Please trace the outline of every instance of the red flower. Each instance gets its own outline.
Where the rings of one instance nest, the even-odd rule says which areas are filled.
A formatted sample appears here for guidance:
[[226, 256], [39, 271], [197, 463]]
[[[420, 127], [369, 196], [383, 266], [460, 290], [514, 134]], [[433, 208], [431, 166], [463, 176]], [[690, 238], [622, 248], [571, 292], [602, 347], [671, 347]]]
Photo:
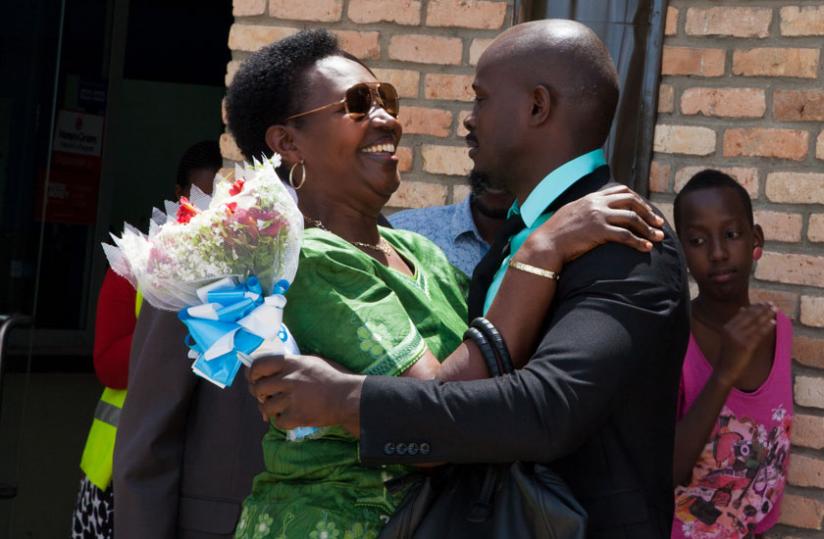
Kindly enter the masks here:
[[184, 196], [180, 197], [179, 205], [177, 213], [177, 222], [184, 224], [189, 222], [193, 216], [197, 215], [198, 211], [196, 207], [191, 204], [187, 197]]
[[237, 208], [237, 204], [236, 202], [226, 203], [227, 212], [228, 216], [234, 214]]
[[235, 196], [241, 192], [243, 188], [245, 183], [244, 179], [241, 178], [236, 180], [232, 185], [229, 191], [230, 196]]

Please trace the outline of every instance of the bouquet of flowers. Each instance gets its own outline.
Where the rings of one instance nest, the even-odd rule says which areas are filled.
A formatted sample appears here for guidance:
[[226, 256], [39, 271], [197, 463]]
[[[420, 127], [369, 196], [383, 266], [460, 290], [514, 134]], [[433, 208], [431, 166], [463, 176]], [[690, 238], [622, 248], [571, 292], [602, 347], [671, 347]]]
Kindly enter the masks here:
[[206, 195], [193, 186], [191, 199], [181, 198], [179, 204], [166, 202], [166, 213], [154, 209], [148, 236], [128, 225], [120, 237], [112, 236], [115, 246], [102, 244], [112, 269], [130, 281], [150, 304], [158, 309], [176, 311], [189, 331], [189, 343], [194, 373], [222, 387], [230, 385], [242, 364], [261, 354], [298, 353], [297, 347], [282, 321], [285, 293], [296, 272], [304, 221], [292, 195], [275, 173], [281, 158], [276, 154], [272, 159], [236, 167], [233, 179], [216, 177], [213, 196]]

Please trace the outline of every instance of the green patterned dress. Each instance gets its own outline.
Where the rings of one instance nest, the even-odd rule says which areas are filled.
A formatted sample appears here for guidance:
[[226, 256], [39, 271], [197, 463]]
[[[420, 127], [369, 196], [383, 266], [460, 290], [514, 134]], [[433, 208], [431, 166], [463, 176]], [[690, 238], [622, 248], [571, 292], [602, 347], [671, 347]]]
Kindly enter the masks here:
[[[466, 277], [450, 265], [441, 250], [423, 237], [410, 232], [381, 228], [380, 233], [414, 268], [414, 278], [387, 267], [330, 232], [308, 228], [303, 241], [298, 272], [288, 294], [285, 321], [304, 353], [332, 359], [352, 371], [366, 374], [396, 376], [410, 368], [428, 349], [441, 361], [459, 346], [466, 327]], [[278, 538], [346, 539], [375, 537], [401, 501], [401, 495], [388, 492], [383, 482], [409, 473], [411, 469], [403, 466], [364, 467], [359, 464], [357, 441], [339, 428], [329, 428], [321, 438], [294, 442], [286, 440], [283, 432], [271, 426], [263, 441], [265, 470], [255, 478], [251, 495], [246, 499], [235, 537], [249, 539]]]

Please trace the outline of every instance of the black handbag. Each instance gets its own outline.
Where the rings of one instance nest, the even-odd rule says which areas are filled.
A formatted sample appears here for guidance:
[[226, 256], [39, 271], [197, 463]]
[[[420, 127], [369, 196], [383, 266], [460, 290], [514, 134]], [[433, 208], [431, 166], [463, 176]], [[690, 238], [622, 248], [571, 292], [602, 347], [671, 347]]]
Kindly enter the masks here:
[[[560, 476], [544, 464], [516, 462], [508, 464], [446, 465], [427, 475], [415, 475], [404, 500], [380, 534], [380, 539], [424, 539], [447, 537], [451, 539], [516, 538], [584, 539], [586, 534], [587, 514]], [[503, 371], [509, 373], [512, 369], [505, 346], [493, 326], [494, 340], [490, 334], [490, 327], [472, 322], [478, 332], [469, 331], [467, 335], [477, 342], [478, 333], [494, 342], [478, 343], [484, 355], [491, 373], [497, 376]], [[488, 352], [494, 347], [499, 356], [490, 360]], [[397, 488], [400, 484], [387, 486]]]

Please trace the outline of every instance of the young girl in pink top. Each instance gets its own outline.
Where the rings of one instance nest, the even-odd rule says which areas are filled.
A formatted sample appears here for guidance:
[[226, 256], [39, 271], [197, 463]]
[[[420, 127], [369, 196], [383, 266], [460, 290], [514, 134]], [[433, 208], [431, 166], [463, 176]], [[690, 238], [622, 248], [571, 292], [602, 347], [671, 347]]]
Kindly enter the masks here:
[[675, 509], [672, 538], [754, 538], [768, 531], [778, 520], [790, 453], [790, 428], [792, 420], [791, 351], [792, 330], [790, 321], [770, 304], [750, 304], [748, 287], [752, 264], [762, 255], [763, 231], [754, 223], [751, 202], [747, 192], [728, 175], [709, 169], [695, 175], [675, 198], [674, 213], [676, 228], [686, 255], [689, 270], [698, 285], [699, 293], [692, 303], [692, 333], [684, 362], [679, 397], [674, 459]]

